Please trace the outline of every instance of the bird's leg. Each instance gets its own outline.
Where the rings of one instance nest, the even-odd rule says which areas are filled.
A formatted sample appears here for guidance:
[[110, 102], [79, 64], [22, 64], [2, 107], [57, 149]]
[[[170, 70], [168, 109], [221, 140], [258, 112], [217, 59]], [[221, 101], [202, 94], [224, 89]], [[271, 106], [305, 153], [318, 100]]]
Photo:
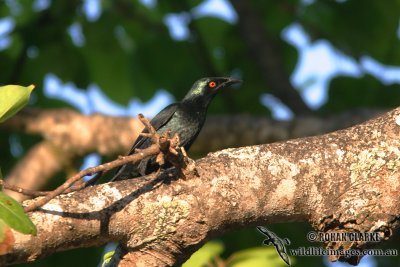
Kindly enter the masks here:
[[158, 170], [148, 175], [143, 177], [143, 178], [146, 182], [151, 181], [155, 179], [160, 175], [161, 171], [161, 166]]
[[188, 156], [186, 151], [184, 147], [180, 147], [183, 157], [183, 161], [185, 162], [186, 166], [183, 170], [184, 177], [185, 177], [190, 174], [195, 174], [196, 176], [200, 176], [199, 175], [197, 171], [195, 161]]
[[188, 174], [195, 172], [195, 165], [194, 161], [188, 157], [184, 147], [179, 146], [180, 142], [180, 139], [177, 133], [173, 137], [162, 142], [160, 137], [160, 150], [162, 154], [163, 161], [167, 161], [171, 163], [177, 170], [180, 177], [186, 178]]

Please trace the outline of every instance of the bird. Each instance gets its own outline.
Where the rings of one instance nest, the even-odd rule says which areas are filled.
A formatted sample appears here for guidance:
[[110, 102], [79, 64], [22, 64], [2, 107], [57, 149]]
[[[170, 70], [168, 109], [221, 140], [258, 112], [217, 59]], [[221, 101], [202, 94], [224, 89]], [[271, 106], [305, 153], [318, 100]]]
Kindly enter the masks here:
[[[196, 81], [183, 99], [179, 102], [171, 104], [166, 107], [157, 114], [150, 122], [159, 135], [168, 130], [170, 131], [171, 136], [178, 134], [180, 141], [179, 145], [188, 151], [200, 132], [204, 124], [206, 118], [208, 107], [215, 95], [225, 88], [237, 83], [241, 83], [241, 80], [229, 77], [206, 77]], [[117, 170], [114, 176], [110, 181], [118, 181], [143, 176], [155, 171], [160, 168], [155, 160], [155, 156], [151, 156], [143, 159], [137, 163], [129, 163], [122, 166]], [[153, 142], [140, 134], [127, 154], [130, 155], [134, 153], [136, 149], [144, 149], [150, 146]], [[148, 133], [148, 129], [144, 129], [142, 133]]]

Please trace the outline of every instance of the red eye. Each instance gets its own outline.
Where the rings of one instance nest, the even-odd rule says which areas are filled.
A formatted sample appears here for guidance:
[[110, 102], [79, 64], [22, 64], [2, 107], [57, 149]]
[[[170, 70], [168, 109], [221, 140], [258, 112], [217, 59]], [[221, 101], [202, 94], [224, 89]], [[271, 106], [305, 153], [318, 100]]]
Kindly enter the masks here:
[[212, 81], [208, 83], [208, 86], [211, 88], [215, 88], [217, 84], [215, 83], [217, 82]]

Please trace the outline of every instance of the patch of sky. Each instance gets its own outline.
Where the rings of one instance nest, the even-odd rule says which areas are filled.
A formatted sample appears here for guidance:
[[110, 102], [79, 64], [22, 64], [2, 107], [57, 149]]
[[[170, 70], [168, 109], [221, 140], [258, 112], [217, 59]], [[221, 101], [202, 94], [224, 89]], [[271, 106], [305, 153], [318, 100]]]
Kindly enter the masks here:
[[237, 15], [229, 1], [223, 0], [208, 0], [203, 2], [199, 5], [192, 9], [191, 13], [186, 12], [176, 13], [171, 13], [165, 16], [164, 21], [165, 25], [168, 27], [171, 37], [175, 40], [187, 40], [190, 36], [190, 32], [188, 28], [188, 24], [190, 23], [191, 17], [198, 18], [209, 16], [218, 18], [230, 23], [233, 24], [237, 21]]
[[312, 108], [318, 108], [326, 102], [327, 98], [327, 91], [330, 79], [338, 75], [354, 76], [359, 77], [364, 74], [356, 61], [345, 55], [337, 50], [326, 40], [319, 40], [312, 43], [300, 24], [294, 23], [288, 27], [283, 31], [282, 36], [286, 41], [296, 47], [299, 53], [299, 61], [294, 71], [291, 76], [291, 81], [294, 86], [299, 89], [305, 102]]
[[[84, 157], [83, 164], [82, 162], [81, 169], [86, 169], [92, 167], [98, 166], [101, 162], [101, 158], [99, 154], [95, 153], [93, 153]], [[95, 173], [94, 175], [86, 176], [84, 178], [85, 181], [87, 181], [91, 179], [91, 178], [95, 176]]]
[[83, 5], [83, 11], [88, 21], [93, 22], [97, 20], [100, 17], [101, 13], [101, 4], [100, 0], [84, 0]]
[[395, 84], [393, 83], [399, 84], [400, 82], [400, 69], [398, 66], [394, 66], [384, 65], [380, 63], [372, 58], [367, 56], [363, 56], [360, 61], [362, 67], [364, 71], [364, 72], [369, 74], [379, 79], [380, 81], [386, 85]]
[[71, 105], [79, 110], [84, 114], [90, 114], [91, 112], [88, 99], [87, 100], [87, 95], [84, 91], [79, 89], [75, 87], [75, 85], [71, 82], [64, 84], [62, 84], [61, 80], [53, 74], [47, 74], [44, 79], [44, 93], [47, 97], [61, 100]]
[[113, 101], [105, 95], [101, 89], [96, 84], [89, 85], [87, 90], [80, 89], [71, 83], [63, 84], [61, 80], [56, 76], [52, 74], [48, 74], [45, 78], [44, 83], [44, 92], [47, 97], [62, 100], [68, 103], [79, 110], [84, 114], [90, 114], [95, 112], [115, 116], [135, 116], [139, 113], [143, 113], [147, 117], [152, 117], [158, 113], [161, 109], [174, 101], [173, 97], [170, 93], [163, 89], [158, 90], [154, 96], [148, 102], [143, 102], [136, 98], [132, 98], [127, 106], [124, 106]]
[[36, 0], [35, 2], [34, 0], [33, 7], [32, 5], [33, 9], [33, 10], [37, 11], [41, 11], [47, 9], [50, 5], [50, 0]]
[[96, 85], [89, 85], [87, 92], [87, 97], [91, 107], [92, 112], [97, 112], [113, 116], [135, 116], [139, 113], [143, 113], [147, 117], [152, 117], [156, 115], [162, 108], [173, 102], [173, 96], [169, 93], [162, 89], [158, 90], [152, 98], [148, 102], [143, 102], [137, 98], [132, 98], [127, 106], [121, 105], [113, 101], [105, 95], [101, 89]]
[[75, 22], [68, 27], [68, 33], [70, 36], [74, 45], [78, 47], [80, 47], [84, 46], [85, 42], [85, 38], [83, 33], [82, 30], [81, 24], [77, 22]]
[[262, 104], [270, 109], [272, 114], [272, 117], [277, 120], [289, 120], [294, 117], [292, 111], [277, 98], [274, 95], [270, 94], [262, 94], [261, 98], [260, 96], [260, 101]]
[[151, 9], [155, 7], [157, 2], [156, 0], [139, 0], [139, 2], [140, 2], [145, 6]]
[[0, 19], [0, 51], [7, 49], [11, 43], [11, 37], [10, 39], [9, 34], [15, 27], [15, 22], [13, 18], [9, 17], [5, 17], [5, 18]]
[[168, 28], [172, 39], [180, 41], [181, 40], [185, 40], [189, 38], [189, 32], [188, 25], [190, 22], [190, 14], [186, 12], [181, 12], [183, 13], [179, 13], [169, 14], [164, 17], [164, 23]]
[[10, 45], [11, 43], [11, 39], [8, 37], [0, 37], [0, 51], [7, 49]]
[[5, 18], [0, 19], [0, 37], [4, 36], [2, 35], [7, 35], [13, 30], [15, 26], [15, 22], [13, 18], [9, 17], [5, 17]]
[[330, 42], [323, 40], [318, 40], [312, 43], [300, 24], [294, 23], [288, 27], [283, 31], [282, 36], [286, 41], [296, 47], [299, 52], [299, 61], [294, 71], [291, 76], [291, 81], [294, 86], [299, 89], [306, 103], [312, 108], [318, 108], [326, 102], [327, 98], [327, 92], [330, 80], [336, 76], [342, 75], [345, 76], [360, 77], [366, 74], [370, 74], [385, 84], [400, 83], [400, 67], [384, 65], [367, 56], [362, 57], [359, 62], [344, 54], [333, 47]]
[[237, 15], [234, 9], [229, 1], [225, 0], [208, 0], [203, 2], [192, 10], [194, 15], [194, 17], [200, 17], [209, 16], [219, 18], [223, 20], [232, 24], [236, 23], [237, 21]]

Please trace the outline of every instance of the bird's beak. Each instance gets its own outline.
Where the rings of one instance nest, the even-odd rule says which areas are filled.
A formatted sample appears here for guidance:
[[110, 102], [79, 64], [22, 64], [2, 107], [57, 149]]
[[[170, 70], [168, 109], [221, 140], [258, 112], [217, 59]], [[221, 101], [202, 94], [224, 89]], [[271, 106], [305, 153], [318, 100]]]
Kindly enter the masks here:
[[223, 88], [225, 88], [229, 86], [234, 84], [241, 83], [242, 81], [238, 79], [232, 78], [227, 78], [220, 87]]
[[214, 78], [217, 79], [220, 81], [222, 81], [216, 89], [212, 90], [212, 93], [210, 94], [214, 95], [219, 91], [223, 90], [228, 87], [234, 84], [237, 84], [243, 82], [240, 80], [235, 78], [227, 77], [224, 77], [220, 78]]
[[238, 79], [232, 78], [227, 78], [229, 79], [225, 82], [226, 86], [232, 85], [233, 84], [240, 83], [243, 81]]

